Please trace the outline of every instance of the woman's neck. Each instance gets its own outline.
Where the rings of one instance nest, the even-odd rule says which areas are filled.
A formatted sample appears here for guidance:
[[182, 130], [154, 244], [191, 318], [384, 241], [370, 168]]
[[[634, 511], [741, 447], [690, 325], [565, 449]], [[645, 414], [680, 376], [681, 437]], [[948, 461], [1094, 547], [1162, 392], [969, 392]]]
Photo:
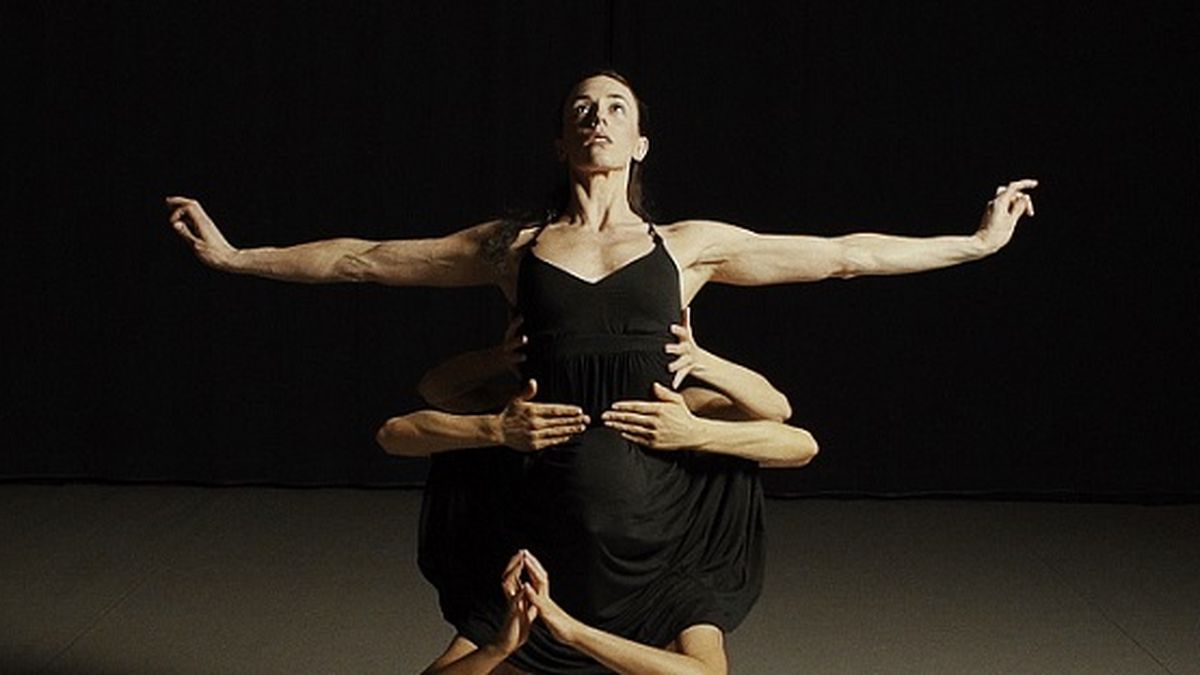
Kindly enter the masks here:
[[628, 171], [622, 170], [571, 176], [570, 199], [564, 214], [565, 220], [572, 224], [598, 231], [614, 225], [642, 222], [642, 218], [633, 211], [628, 201]]

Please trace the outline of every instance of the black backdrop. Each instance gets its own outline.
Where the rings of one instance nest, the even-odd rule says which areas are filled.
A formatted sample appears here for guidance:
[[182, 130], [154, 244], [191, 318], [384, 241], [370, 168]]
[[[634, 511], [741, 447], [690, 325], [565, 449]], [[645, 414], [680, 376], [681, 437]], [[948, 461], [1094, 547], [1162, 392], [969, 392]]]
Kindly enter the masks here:
[[419, 406], [413, 387], [422, 370], [443, 357], [499, 338], [504, 308], [495, 290], [306, 286], [218, 274], [200, 266], [165, 224], [164, 194], [197, 196], [236, 245], [282, 244], [343, 235], [396, 238], [440, 235], [515, 207], [537, 205], [558, 176], [551, 141], [559, 98], [576, 73], [609, 63], [628, 74], [650, 106], [648, 179], [659, 221], [709, 216], [768, 232], [834, 235], [863, 229], [910, 235], [970, 233], [997, 183], [1033, 175], [1038, 213], [998, 256], [928, 274], [752, 289], [709, 286], [693, 305], [700, 344], [766, 372], [792, 398], [796, 422], [815, 431], [824, 453], [807, 469], [771, 473], [769, 487], [787, 493], [987, 492], [1148, 497], [1200, 494], [1194, 378], [1200, 117], [1194, 76], [1198, 14], [1184, 3], [1105, 9], [1093, 3], [799, 2], [785, 4], [596, 2], [228, 4], [196, 3], [36, 3], [3, 9], [10, 111], [5, 227], [3, 477], [377, 485], [419, 482], [424, 463], [387, 457], [373, 445], [373, 430], [387, 415]]

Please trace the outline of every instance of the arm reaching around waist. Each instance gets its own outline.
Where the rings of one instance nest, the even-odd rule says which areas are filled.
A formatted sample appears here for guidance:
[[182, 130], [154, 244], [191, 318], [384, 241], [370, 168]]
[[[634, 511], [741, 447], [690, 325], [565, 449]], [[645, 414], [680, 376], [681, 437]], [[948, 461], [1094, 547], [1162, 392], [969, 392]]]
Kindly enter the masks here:
[[689, 398], [689, 408], [702, 416], [729, 419], [757, 419], [783, 422], [790, 418], [792, 413], [788, 398], [757, 372], [702, 349], [695, 340], [691, 325], [691, 312], [689, 307], [683, 310], [682, 324], [672, 325], [669, 330], [678, 338], [678, 343], [669, 343], [664, 347], [667, 352], [679, 356], [667, 367], [674, 375], [672, 387], [677, 389], [686, 376], [690, 375], [724, 394], [727, 398], [721, 400], [737, 410], [720, 411], [713, 408], [714, 398], [708, 397], [703, 401], [706, 409], [702, 410]]
[[536, 394], [536, 381], [530, 379], [524, 388], [500, 413], [469, 415], [423, 410], [388, 419], [377, 432], [376, 441], [390, 454], [414, 457], [452, 450], [493, 445], [502, 445], [521, 451], [539, 450], [565, 442], [585, 429], [589, 419], [577, 405], [535, 403], [531, 400]]
[[805, 466], [818, 452], [818, 446], [813, 436], [804, 429], [769, 420], [728, 421], [698, 417], [691, 412], [682, 394], [655, 382], [653, 388], [657, 401], [628, 400], [616, 402], [602, 416], [605, 425], [618, 431], [626, 439], [655, 450], [690, 450], [731, 455], [758, 462], [762, 467], [777, 468]]
[[483, 245], [497, 230], [499, 223], [489, 222], [440, 238], [382, 241], [347, 238], [338, 238], [284, 247], [267, 247], [240, 249], [233, 247], [197, 201], [188, 197], [166, 197], [166, 205], [172, 210], [168, 220], [175, 230], [190, 246], [203, 263], [217, 270], [287, 281], [310, 283], [339, 282], [370, 282], [392, 285], [469, 286], [496, 282], [495, 265], [488, 263], [481, 254]]

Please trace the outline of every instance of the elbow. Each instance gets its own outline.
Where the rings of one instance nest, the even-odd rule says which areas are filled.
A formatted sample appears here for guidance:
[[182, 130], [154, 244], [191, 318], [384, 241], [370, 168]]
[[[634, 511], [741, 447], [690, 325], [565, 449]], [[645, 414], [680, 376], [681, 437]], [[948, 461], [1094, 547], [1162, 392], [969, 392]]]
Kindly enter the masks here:
[[797, 429], [797, 438], [795, 443], [792, 447], [792, 453], [781, 465], [786, 468], [795, 468], [807, 466], [819, 453], [819, 446], [814, 436], [809, 432], [803, 429]]
[[417, 456], [403, 440], [410, 435], [404, 433], [407, 426], [405, 418], [398, 417], [387, 420], [376, 432], [375, 437], [376, 442], [387, 454], [397, 456]]
[[818, 442], [811, 433], [802, 430], [804, 437], [801, 447], [798, 454], [798, 462], [797, 466], [804, 466], [808, 464], [818, 455], [820, 450]]
[[384, 424], [380, 426], [375, 435], [375, 441], [383, 450], [389, 454], [399, 454], [394, 451], [393, 436], [390, 427], [392, 420], [387, 420]]
[[793, 411], [789, 401], [785, 395], [779, 393], [775, 401], [770, 405], [767, 415], [768, 419], [778, 422], [784, 423], [792, 417]]

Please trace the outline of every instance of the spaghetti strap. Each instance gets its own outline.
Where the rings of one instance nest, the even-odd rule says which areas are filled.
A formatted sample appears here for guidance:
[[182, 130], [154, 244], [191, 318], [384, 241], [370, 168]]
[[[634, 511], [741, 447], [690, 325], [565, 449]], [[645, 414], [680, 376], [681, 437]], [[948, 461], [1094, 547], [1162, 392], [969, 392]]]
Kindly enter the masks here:
[[543, 221], [537, 228], [533, 236], [530, 240], [526, 245], [527, 248], [532, 248], [536, 247], [537, 241], [540, 236], [549, 223], [548, 221]]
[[647, 222], [648, 231], [656, 245], [660, 245], [663, 243], [661, 237], [654, 226], [653, 223]]

